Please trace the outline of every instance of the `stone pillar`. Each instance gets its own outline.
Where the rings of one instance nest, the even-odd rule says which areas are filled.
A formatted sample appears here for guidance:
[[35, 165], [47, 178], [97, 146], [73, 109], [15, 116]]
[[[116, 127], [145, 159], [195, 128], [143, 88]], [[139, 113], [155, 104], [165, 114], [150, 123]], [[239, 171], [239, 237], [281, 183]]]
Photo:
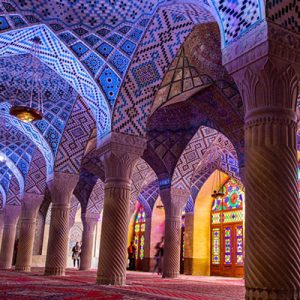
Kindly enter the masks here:
[[160, 191], [161, 199], [164, 205], [165, 209], [166, 218], [165, 219], [165, 235], [164, 246], [163, 269], [163, 278], [175, 278], [179, 276], [180, 270], [180, 260], [181, 238], [182, 212], [183, 207], [186, 202], [188, 198], [188, 194], [184, 191], [174, 188], [169, 188]]
[[78, 175], [65, 173], [55, 173], [54, 178], [49, 185], [49, 187], [51, 194], [52, 204], [50, 226], [49, 236], [46, 260], [45, 275], [56, 275], [61, 276], [65, 274], [65, 271], [67, 259], [68, 244], [69, 226], [70, 201], [75, 187], [78, 181], [79, 177]]
[[109, 138], [100, 149], [100, 154], [104, 164], [105, 172], [104, 203], [100, 249], [99, 258], [99, 263], [97, 275], [97, 283], [101, 284], [124, 285], [126, 278], [127, 252], [127, 240], [131, 190], [131, 178], [133, 168], [137, 160], [142, 154], [146, 145], [145, 139], [123, 134], [112, 133]]
[[151, 237], [151, 216], [146, 216], [145, 228], [145, 232], [144, 239], [145, 237], [144, 244], [144, 256], [143, 267], [143, 271], [147, 272], [150, 271], [151, 259], [150, 255]]
[[19, 205], [6, 205], [4, 209], [4, 223], [2, 240], [0, 256], [0, 269], [10, 269], [12, 265], [12, 263], [14, 248], [16, 232], [16, 228], [17, 224], [20, 214], [21, 210], [21, 206]]
[[19, 240], [17, 256], [16, 265], [16, 270], [21, 271], [29, 272], [31, 270], [31, 266], [33, 249], [35, 233], [37, 213], [42, 202], [44, 196], [40, 194], [26, 193], [25, 192], [22, 203], [21, 215], [20, 236]]
[[3, 234], [4, 218], [4, 212], [2, 208], [0, 211], [0, 248], [1, 250], [2, 238]]
[[97, 214], [85, 213], [81, 215], [83, 226], [82, 242], [82, 246], [80, 258], [80, 270], [89, 270], [91, 267], [93, 252], [93, 247], [95, 228], [99, 219], [99, 215]]
[[[229, 63], [228, 68], [234, 76], [242, 95], [245, 108], [245, 146], [246, 162], [245, 179], [246, 201], [245, 234], [245, 273], [246, 299], [269, 299], [292, 300], [300, 299], [300, 221], [297, 179], [297, 148], [296, 131], [297, 127], [296, 104], [299, 92], [298, 87], [300, 68], [300, 36], [295, 37], [289, 32], [270, 24], [267, 28], [260, 28], [252, 40], [262, 42], [251, 50], [242, 48], [247, 51]], [[259, 33], [267, 30], [267, 35], [259, 38]]]

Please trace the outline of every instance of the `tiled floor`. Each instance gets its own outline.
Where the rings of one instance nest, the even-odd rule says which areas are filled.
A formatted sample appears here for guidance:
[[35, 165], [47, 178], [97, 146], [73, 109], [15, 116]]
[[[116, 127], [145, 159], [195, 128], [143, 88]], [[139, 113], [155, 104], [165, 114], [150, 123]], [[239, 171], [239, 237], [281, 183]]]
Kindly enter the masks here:
[[44, 277], [42, 269], [34, 269], [32, 273], [27, 274], [14, 271], [6, 271], [0, 270], [0, 299], [66, 299], [70, 300], [81, 299], [106, 299], [110, 300], [121, 299], [180, 299], [215, 300], [233, 300], [244, 299], [244, 282], [240, 279], [230, 278], [189, 276], [183, 275], [176, 279], [163, 279], [156, 274], [140, 272], [127, 272], [127, 281], [125, 286], [100, 286], [95, 284], [96, 276], [96, 271], [80, 271], [68, 269], [65, 277]]

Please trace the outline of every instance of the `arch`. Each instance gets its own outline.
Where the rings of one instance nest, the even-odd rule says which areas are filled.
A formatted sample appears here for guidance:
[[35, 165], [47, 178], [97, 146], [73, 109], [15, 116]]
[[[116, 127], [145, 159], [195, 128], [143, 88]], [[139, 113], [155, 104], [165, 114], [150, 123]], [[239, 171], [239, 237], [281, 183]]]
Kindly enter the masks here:
[[95, 126], [95, 121], [92, 114], [90, 110], [82, 98], [83, 97], [78, 96], [73, 108], [61, 138], [59, 146], [55, 160], [55, 164], [54, 169], [59, 172], [64, 172], [74, 174], [78, 174], [80, 171], [81, 162], [83, 158], [86, 148], [92, 134], [92, 131]]
[[32, 159], [30, 163], [29, 170], [26, 177], [25, 186], [25, 192], [33, 193], [37, 194], [44, 195], [46, 188], [47, 175], [46, 172], [46, 166], [45, 159], [42, 153], [36, 148], [32, 156]]
[[38, 25], [23, 29], [13, 30], [6, 33], [0, 34], [0, 57], [20, 54], [29, 53], [32, 46], [30, 39], [37, 36], [42, 40], [42, 45], [40, 48], [40, 52], [37, 56], [41, 61], [55, 71], [71, 85], [86, 101], [95, 116], [98, 132], [98, 137], [101, 137], [110, 131], [110, 110], [105, 98], [92, 78], [73, 55], [70, 51], [55, 35], [46, 25]]
[[39, 131], [33, 124], [27, 123], [22, 122], [15, 118], [11, 118], [8, 114], [9, 109], [7, 105], [4, 107], [1, 102], [0, 107], [0, 117], [4, 118], [6, 122], [7, 122], [16, 128], [29, 138], [39, 149], [43, 155], [46, 161], [47, 171], [47, 180], [49, 180], [53, 177], [53, 173], [54, 159], [52, 151], [48, 143], [45, 139], [40, 133]]
[[200, 7], [189, 14], [188, 5], [177, 6], [182, 8], [182, 13], [177, 7], [172, 11], [172, 6], [160, 7], [154, 16], [136, 52], [131, 64], [131, 68], [127, 73], [115, 105], [112, 118], [112, 131], [121, 132], [141, 136], [145, 136], [146, 132], [146, 122], [156, 93], [167, 69], [170, 64], [174, 59], [178, 50], [196, 23], [212, 22], [213, 18], [207, 9]]

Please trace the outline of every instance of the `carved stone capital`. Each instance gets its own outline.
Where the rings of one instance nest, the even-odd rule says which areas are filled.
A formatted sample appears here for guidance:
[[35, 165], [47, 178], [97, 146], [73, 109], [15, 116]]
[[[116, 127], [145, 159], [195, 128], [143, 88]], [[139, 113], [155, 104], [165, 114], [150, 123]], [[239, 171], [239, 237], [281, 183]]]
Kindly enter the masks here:
[[300, 38], [299, 34], [294, 33], [271, 22], [264, 21], [234, 42], [222, 49], [222, 61], [230, 74], [244, 68], [265, 56], [273, 55], [288, 62], [300, 66]]
[[296, 106], [299, 89], [298, 85], [299, 79], [293, 66], [290, 64], [271, 57], [266, 57], [254, 62], [246, 68], [240, 70], [233, 74], [235, 80], [242, 96], [245, 108], [245, 122], [266, 118], [274, 120], [291, 120], [295, 122], [297, 121], [296, 110]]
[[12, 226], [10, 225], [16, 226], [16, 224], [19, 218], [21, 211], [21, 206], [19, 205], [6, 205], [4, 209], [4, 226]]
[[22, 205], [22, 209], [21, 216], [22, 214], [22, 219], [35, 219], [39, 208], [44, 198], [44, 195], [39, 194], [29, 193], [25, 192], [24, 195]]
[[169, 187], [171, 188], [164, 189], [160, 191], [160, 196], [165, 208], [166, 218], [170, 219], [175, 218], [177, 221], [177, 217], [181, 219], [182, 210], [187, 201], [189, 196], [189, 192], [185, 190], [180, 189], [173, 187]]
[[140, 137], [128, 135], [120, 133], [116, 133], [112, 132], [103, 141], [101, 145], [97, 150], [97, 153], [101, 159], [103, 163], [105, 172], [106, 184], [110, 181], [118, 182], [117, 181], [123, 182], [126, 186], [130, 180], [132, 173], [133, 168], [137, 160], [143, 153], [146, 147], [146, 139]]
[[79, 174], [74, 174], [64, 173], [55, 172], [54, 177], [48, 184], [49, 189], [51, 194], [51, 197], [53, 204], [57, 204], [57, 205], [69, 203], [70, 200], [77, 183], [78, 183], [79, 178]]
[[85, 230], [92, 231], [94, 230], [95, 226], [97, 223], [100, 217], [99, 214], [93, 213], [82, 213], [81, 216], [82, 222], [85, 229]]

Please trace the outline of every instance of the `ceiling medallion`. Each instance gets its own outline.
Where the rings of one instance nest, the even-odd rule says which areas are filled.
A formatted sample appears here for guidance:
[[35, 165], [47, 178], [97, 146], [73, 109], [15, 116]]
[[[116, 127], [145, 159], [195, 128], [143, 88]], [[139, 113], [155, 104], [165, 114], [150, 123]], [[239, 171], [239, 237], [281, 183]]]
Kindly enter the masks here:
[[[30, 93], [30, 97], [28, 106], [25, 102], [25, 105], [18, 103], [17, 105], [13, 104], [10, 109], [10, 114], [18, 119], [23, 122], [28, 123], [41, 120], [43, 117], [43, 107], [42, 90], [42, 86], [41, 81], [43, 76], [36, 71], [39, 61], [37, 57], [39, 53], [39, 48], [41, 41], [39, 37], [35, 37], [29, 41], [33, 42], [32, 43], [32, 47], [28, 59], [25, 64], [24, 72], [22, 77], [25, 78], [25, 72], [32, 70], [31, 86], [28, 89], [28, 93]], [[17, 101], [18, 98], [19, 89], [15, 97]], [[38, 95], [35, 98], [34, 100], [34, 96], [34, 95]]]

